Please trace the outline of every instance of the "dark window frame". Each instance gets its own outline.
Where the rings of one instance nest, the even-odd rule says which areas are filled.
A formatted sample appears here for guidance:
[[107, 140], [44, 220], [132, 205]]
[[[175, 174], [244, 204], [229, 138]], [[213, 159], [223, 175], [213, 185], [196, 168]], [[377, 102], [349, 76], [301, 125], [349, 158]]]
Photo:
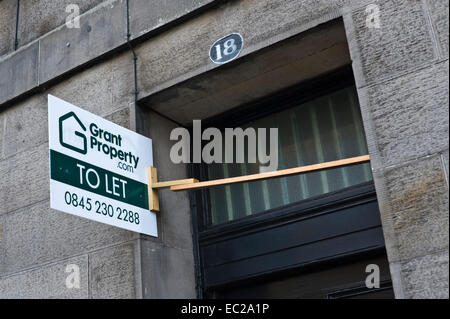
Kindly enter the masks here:
[[[215, 127], [221, 130], [228, 127], [238, 127], [247, 123], [280, 111], [294, 107], [299, 104], [305, 103], [327, 94], [329, 94], [355, 84], [351, 66], [347, 66], [308, 81], [282, 90], [276, 93], [250, 103], [236, 107], [224, 113], [202, 120], [202, 127]], [[236, 220], [230, 221], [217, 225], [213, 225], [209, 222], [210, 214], [210, 205], [209, 190], [205, 189], [195, 192], [196, 196], [200, 196], [202, 199], [195, 199], [195, 207], [201, 207], [200, 211], [201, 213], [197, 218], [197, 231], [202, 232], [211, 229], [220, 228], [224, 225], [238, 225], [240, 220], [247, 220], [266, 213], [276, 211], [280, 211], [280, 217], [283, 213], [284, 207], [288, 207], [294, 204], [300, 204], [308, 199], [265, 211]], [[189, 175], [203, 181], [208, 179], [207, 168], [205, 163], [189, 165]], [[192, 128], [190, 128], [191, 133], [192, 135]]]
[[[374, 196], [375, 192], [373, 181], [370, 181], [333, 192], [317, 196], [238, 219], [215, 225], [209, 224], [210, 208], [209, 192], [207, 189], [190, 192], [190, 199], [192, 215], [194, 251], [196, 261], [197, 293], [200, 299], [205, 293], [203, 267], [201, 252], [202, 243], [207, 241], [230, 237], [243, 231], [257, 231], [262, 228], [269, 227], [272, 223], [287, 222], [291, 219], [309, 215], [313, 211], [320, 211], [322, 207], [328, 207], [356, 199]], [[281, 111], [355, 84], [352, 68], [348, 65], [342, 68], [288, 88], [248, 104], [242, 105], [226, 112], [202, 121], [202, 127], [215, 127], [222, 129], [229, 127], [238, 127], [253, 120]], [[188, 169], [188, 174], [200, 180], [208, 180], [206, 164], [189, 164]], [[384, 246], [371, 248], [363, 253], [379, 253], [380, 249], [384, 250]]]

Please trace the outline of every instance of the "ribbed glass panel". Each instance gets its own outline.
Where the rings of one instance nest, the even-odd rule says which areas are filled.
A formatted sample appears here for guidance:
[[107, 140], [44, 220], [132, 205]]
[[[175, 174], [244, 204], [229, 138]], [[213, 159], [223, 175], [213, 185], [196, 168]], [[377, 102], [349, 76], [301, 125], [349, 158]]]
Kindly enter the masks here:
[[[269, 128], [277, 127], [279, 139], [278, 144], [278, 170], [330, 161], [363, 155], [368, 153], [355, 87], [349, 87], [294, 107], [275, 113], [242, 126], [243, 130], [247, 127], [260, 128], [266, 128], [267, 150], [269, 146]], [[210, 220], [213, 225], [230, 221], [278, 207], [369, 181], [372, 177], [369, 163], [299, 175], [254, 182], [216, 187], [210, 189]], [[244, 163], [246, 164], [208, 164], [209, 180], [259, 173], [264, 169], [257, 163]], [[245, 158], [247, 162], [247, 153]]]

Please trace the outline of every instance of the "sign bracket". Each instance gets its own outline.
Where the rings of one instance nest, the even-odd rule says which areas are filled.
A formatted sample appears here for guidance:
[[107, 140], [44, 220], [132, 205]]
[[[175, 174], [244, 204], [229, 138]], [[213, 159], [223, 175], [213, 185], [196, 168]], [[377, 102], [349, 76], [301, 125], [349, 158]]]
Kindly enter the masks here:
[[200, 182], [196, 179], [186, 179], [162, 182], [158, 182], [157, 177], [157, 169], [154, 167], [147, 167], [149, 191], [149, 209], [153, 211], [159, 211], [158, 189], [163, 188], [169, 188], [173, 191], [177, 191], [194, 190], [216, 186], [247, 182], [300, 174], [334, 168], [364, 163], [370, 161], [370, 155], [364, 155], [345, 159], [298, 167], [269, 172], [241, 176]]
[[152, 166], [147, 167], [148, 183], [149, 210], [159, 212], [159, 208], [158, 189], [167, 188], [178, 185], [182, 185], [198, 183], [198, 180], [193, 178], [189, 179], [174, 180], [172, 181], [158, 182], [157, 173], [157, 168]]

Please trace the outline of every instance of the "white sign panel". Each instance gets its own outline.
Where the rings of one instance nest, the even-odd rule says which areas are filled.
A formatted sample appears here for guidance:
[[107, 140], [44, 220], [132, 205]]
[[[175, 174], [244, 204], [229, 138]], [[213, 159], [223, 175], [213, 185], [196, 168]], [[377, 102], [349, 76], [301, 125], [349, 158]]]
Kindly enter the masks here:
[[156, 214], [148, 210], [148, 190], [146, 166], [153, 166], [152, 147], [152, 140], [104, 119], [49, 94], [48, 99], [49, 129], [50, 176], [50, 196], [51, 208], [82, 217], [137, 232], [157, 237]]

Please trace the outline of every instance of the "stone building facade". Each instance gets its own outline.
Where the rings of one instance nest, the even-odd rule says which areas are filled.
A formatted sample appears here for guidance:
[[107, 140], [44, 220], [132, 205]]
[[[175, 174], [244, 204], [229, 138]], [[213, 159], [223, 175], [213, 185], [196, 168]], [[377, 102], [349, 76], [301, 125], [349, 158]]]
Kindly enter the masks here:
[[[204, 297], [198, 244], [192, 196], [187, 192], [160, 191], [159, 238], [154, 238], [51, 210], [49, 204], [47, 95], [50, 94], [153, 139], [153, 158], [161, 180], [188, 178], [189, 165], [172, 164], [169, 159], [171, 128], [191, 123], [193, 119], [206, 119], [298, 83], [302, 83], [351, 64], [367, 142], [393, 290], [396, 298], [449, 298], [448, 136], [449, 100], [448, 0], [193, 0], [171, 1], [143, 0], [32, 0], [28, 1], [0, 0], [0, 298], [189, 298]], [[237, 59], [225, 66], [212, 63], [208, 55], [210, 47], [218, 38], [237, 31], [244, 39], [243, 50]], [[79, 265], [81, 287], [69, 290], [65, 284], [68, 264]], [[65, 24], [70, 3], [78, 5], [80, 12], [80, 28], [68, 28]]]

